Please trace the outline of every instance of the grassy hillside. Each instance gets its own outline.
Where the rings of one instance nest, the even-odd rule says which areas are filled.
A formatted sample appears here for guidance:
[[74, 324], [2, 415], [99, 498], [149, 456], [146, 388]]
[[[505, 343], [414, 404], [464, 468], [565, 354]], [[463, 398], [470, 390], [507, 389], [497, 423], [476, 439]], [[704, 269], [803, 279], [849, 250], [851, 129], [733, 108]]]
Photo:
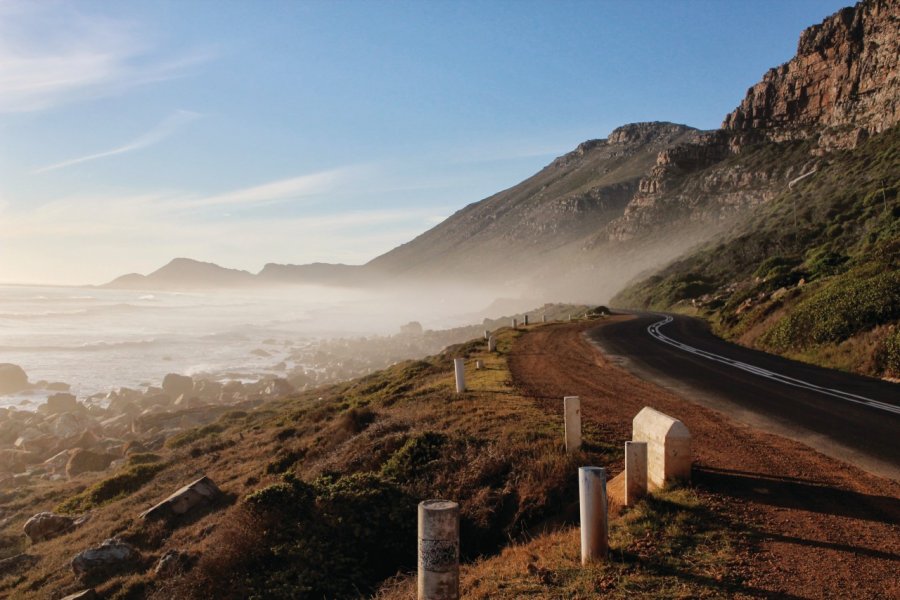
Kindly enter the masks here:
[[[561, 414], [544, 410], [536, 399], [522, 396], [511, 382], [505, 358], [522, 331], [503, 329], [499, 334], [499, 353], [487, 354], [483, 340], [474, 340], [422, 361], [409, 361], [345, 384], [314, 390], [252, 410], [230, 412], [215, 423], [170, 437], [162, 448], [133, 456], [115, 472], [9, 490], [0, 497], [2, 559], [19, 555], [28, 569], [0, 569], [0, 595], [18, 598], [60, 597], [92, 585], [103, 598], [355, 598], [376, 593], [388, 598], [407, 589], [416, 558], [416, 503], [426, 498], [447, 497], [461, 502], [461, 552], [471, 575], [484, 578], [480, 597], [516, 597], [512, 592], [494, 596], [494, 589], [514, 590], [525, 584], [518, 569], [497, 566], [518, 564], [528, 543], [548, 550], [537, 581], [527, 583], [533, 597], [568, 597], [573, 589], [599, 591], [606, 585], [594, 576], [604, 572], [642, 590], [693, 589], [692, 577], [722, 572], [730, 556], [728, 531], [702, 519], [706, 509], [691, 490], [679, 490], [645, 503], [614, 529], [613, 544], [625, 557], [609, 570], [578, 571], [572, 524], [577, 518], [576, 468], [590, 463], [621, 469], [621, 448], [608, 446], [594, 427], [585, 426], [583, 452], [565, 455]], [[114, 535], [136, 547], [143, 556], [133, 567], [78, 582], [68, 565], [73, 555]], [[204, 473], [225, 492], [217, 503], [175, 519], [146, 522], [137, 513]], [[53, 540], [28, 544], [20, 532], [25, 519], [42, 510], [91, 515], [86, 523]], [[154, 565], [167, 550], [185, 551], [192, 557], [188, 571], [171, 577], [153, 575]], [[470, 390], [458, 396], [453, 389], [453, 357], [466, 357]], [[655, 556], [636, 569], [630, 556]], [[473, 370], [475, 358], [486, 361], [484, 370]]]
[[[758, 348], [825, 365], [872, 375], [900, 377], [900, 275], [897, 270], [900, 263], [900, 129], [892, 128], [851, 151], [836, 152], [817, 160], [815, 173], [785, 189], [775, 200], [758, 208], [749, 220], [728, 234], [625, 289], [612, 301], [614, 305], [690, 312], [708, 318], [720, 335]], [[802, 143], [759, 145], [734, 160], [760, 162], [793, 160], [808, 147]]]

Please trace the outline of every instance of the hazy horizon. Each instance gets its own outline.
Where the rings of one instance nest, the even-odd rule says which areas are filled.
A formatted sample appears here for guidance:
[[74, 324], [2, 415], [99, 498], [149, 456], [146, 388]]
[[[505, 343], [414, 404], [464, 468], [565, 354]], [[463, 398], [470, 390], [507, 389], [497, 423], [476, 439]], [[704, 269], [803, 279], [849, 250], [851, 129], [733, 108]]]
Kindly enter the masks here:
[[315, 261], [361, 264], [420, 234], [460, 208], [517, 183], [585, 139], [603, 137], [620, 124], [664, 119], [713, 129], [766, 69], [793, 56], [798, 32], [848, 3], [830, 0], [745, 5], [713, 2], [563, 3], [268, 3], [264, 8], [244, 3], [30, 2], [0, 2], [0, 140], [0, 248], [0, 282], [79, 285], [104, 282], [127, 272], [147, 273], [180, 256], [256, 272], [267, 262], [301, 264]]

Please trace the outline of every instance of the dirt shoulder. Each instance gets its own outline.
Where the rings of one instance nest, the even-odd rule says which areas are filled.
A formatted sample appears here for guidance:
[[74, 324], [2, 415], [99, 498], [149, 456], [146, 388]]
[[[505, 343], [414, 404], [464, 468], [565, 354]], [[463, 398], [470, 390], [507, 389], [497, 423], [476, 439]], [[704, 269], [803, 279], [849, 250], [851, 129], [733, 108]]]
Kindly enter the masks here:
[[900, 598], [900, 581], [897, 576], [900, 559], [900, 485], [823, 455], [798, 442], [761, 432], [654, 384], [641, 380], [611, 362], [582, 335], [597, 322], [536, 328], [517, 340], [508, 362], [515, 383], [524, 395], [535, 397], [547, 411], [559, 412], [563, 395], [580, 395], [585, 424], [598, 428], [609, 441], [621, 444], [630, 438], [632, 417], [646, 405], [681, 419], [692, 433], [694, 457], [693, 485], [717, 514], [729, 522], [740, 523], [750, 534], [750, 541], [742, 551], [742, 560], [734, 566], [744, 575], [741, 593], [749, 597], [810, 598]]

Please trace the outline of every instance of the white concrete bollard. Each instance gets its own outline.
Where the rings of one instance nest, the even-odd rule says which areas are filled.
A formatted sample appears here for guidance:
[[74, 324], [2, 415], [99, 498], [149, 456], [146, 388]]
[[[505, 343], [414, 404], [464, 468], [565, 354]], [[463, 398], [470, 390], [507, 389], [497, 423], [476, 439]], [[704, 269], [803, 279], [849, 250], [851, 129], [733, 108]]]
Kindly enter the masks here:
[[476, 370], [483, 370], [484, 368], [484, 361], [482, 360], [476, 360], [475, 362], [475, 366]]
[[484, 339], [487, 340], [489, 339], [490, 333], [488, 330], [484, 330]]
[[564, 416], [566, 452], [569, 453], [573, 452], [581, 447], [582, 437], [580, 397], [576, 396], [568, 396], [564, 398]]
[[633, 420], [632, 440], [647, 442], [648, 483], [651, 489], [664, 487], [668, 482], [676, 480], [690, 481], [692, 461], [691, 450], [691, 436], [687, 428], [681, 421], [648, 407], [644, 407]]
[[496, 345], [497, 347], [496, 339], [493, 335], [488, 338], [488, 352], [492, 352], [496, 351]]
[[568, 316], [568, 321], [571, 322], [572, 320], [572, 316], [570, 313]]
[[523, 316], [524, 326], [528, 326], [529, 324], [529, 317], [527, 314]]
[[627, 441], [625, 445], [625, 505], [631, 507], [635, 505], [638, 499], [646, 495], [648, 490], [647, 442]]
[[592, 562], [606, 559], [608, 552], [608, 516], [606, 486], [606, 472], [604, 468], [594, 467], [581, 467], [578, 472], [579, 483], [581, 551], [582, 564], [586, 565]]
[[547, 321], [547, 319], [546, 314], [542, 314], [542, 323], [546, 323]]
[[518, 320], [514, 318], [513, 318], [511, 322], [511, 325], [513, 329], [517, 329], [518, 325]]
[[464, 367], [464, 358], [455, 358], [454, 362], [456, 389], [457, 393], [463, 393], [466, 389]]
[[419, 600], [459, 600], [459, 505], [455, 502], [444, 500], [429, 500], [418, 503], [418, 565], [417, 588]]

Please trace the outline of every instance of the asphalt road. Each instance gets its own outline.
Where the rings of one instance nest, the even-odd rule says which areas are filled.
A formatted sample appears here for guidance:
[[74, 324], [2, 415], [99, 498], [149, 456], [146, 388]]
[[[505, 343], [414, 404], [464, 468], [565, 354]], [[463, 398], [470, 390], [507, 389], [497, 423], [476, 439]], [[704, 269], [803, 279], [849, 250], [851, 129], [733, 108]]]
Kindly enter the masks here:
[[754, 426], [801, 441], [824, 453], [893, 479], [900, 479], [900, 385], [805, 364], [728, 343], [712, 335], [704, 322], [689, 317], [635, 312], [635, 319], [609, 323], [588, 331], [589, 338], [624, 367], [671, 389], [683, 396], [727, 413]]

